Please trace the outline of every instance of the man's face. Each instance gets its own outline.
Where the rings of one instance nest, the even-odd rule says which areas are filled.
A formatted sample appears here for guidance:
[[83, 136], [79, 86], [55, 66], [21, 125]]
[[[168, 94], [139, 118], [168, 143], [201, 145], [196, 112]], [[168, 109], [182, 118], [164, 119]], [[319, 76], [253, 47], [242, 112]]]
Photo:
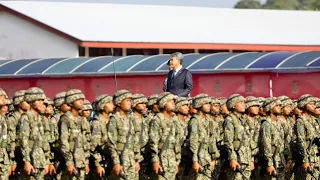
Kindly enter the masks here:
[[214, 114], [219, 114], [220, 110], [220, 104], [216, 103], [217, 104], [211, 104], [211, 113]]
[[168, 67], [169, 71], [174, 69], [173, 68], [172, 60], [170, 60], [169, 63]]
[[175, 109], [175, 103], [174, 99], [173, 99], [169, 101], [165, 106], [166, 111], [173, 112]]
[[73, 107], [78, 110], [81, 110], [83, 108], [84, 100], [85, 99], [79, 99], [73, 102]]
[[105, 104], [105, 109], [103, 110], [107, 113], [113, 112], [114, 110], [114, 105], [112, 101], [109, 102]]
[[229, 114], [229, 112], [227, 108], [226, 104], [222, 104], [224, 105], [221, 105], [221, 112], [224, 114]]
[[259, 113], [259, 106], [252, 106], [250, 107], [249, 108], [249, 112], [254, 115], [258, 115]]
[[313, 113], [315, 109], [315, 102], [311, 102], [307, 104], [306, 107], [306, 111], [310, 113]]
[[63, 104], [62, 103], [61, 108], [60, 110], [65, 113], [65, 112], [70, 111], [71, 108], [69, 108], [71, 107], [66, 104]]
[[91, 110], [83, 110], [81, 114], [82, 114], [82, 116], [86, 118], [90, 117]]
[[25, 111], [30, 110], [30, 105], [25, 101], [24, 101], [20, 103], [20, 108]]
[[37, 99], [34, 103], [34, 107], [41, 113], [44, 113], [45, 112], [46, 106], [44, 104], [44, 100], [40, 99], [38, 101]]
[[135, 110], [140, 113], [143, 114], [145, 114], [147, 109], [146, 106], [146, 104], [144, 103], [139, 103], [141, 104], [137, 104], [135, 107]]
[[281, 105], [279, 104], [274, 106], [273, 106], [271, 110], [271, 114], [272, 113], [276, 115], [280, 115], [281, 113]]
[[49, 115], [52, 115], [54, 110], [53, 111], [53, 106], [52, 105], [48, 105], [46, 108], [45, 113]]
[[291, 107], [291, 105], [287, 105], [283, 108], [282, 112], [284, 116], [286, 116], [290, 114], [292, 110]]
[[206, 104], [204, 104], [201, 109], [205, 114], [209, 114], [210, 112], [210, 104], [208, 103]]
[[236, 105], [234, 109], [236, 110], [234, 111], [241, 113], [245, 112], [245, 101], [239, 101]]
[[189, 107], [187, 104], [185, 105], [180, 106], [179, 111], [180, 113], [184, 115], [188, 115], [189, 111]]
[[127, 98], [123, 100], [122, 100], [120, 104], [119, 105], [122, 110], [126, 112], [130, 111], [131, 109], [131, 105], [132, 103], [131, 98]]
[[170, 61], [171, 61], [173, 67], [177, 67], [176, 68], [180, 66], [180, 61], [175, 57], [171, 57]]

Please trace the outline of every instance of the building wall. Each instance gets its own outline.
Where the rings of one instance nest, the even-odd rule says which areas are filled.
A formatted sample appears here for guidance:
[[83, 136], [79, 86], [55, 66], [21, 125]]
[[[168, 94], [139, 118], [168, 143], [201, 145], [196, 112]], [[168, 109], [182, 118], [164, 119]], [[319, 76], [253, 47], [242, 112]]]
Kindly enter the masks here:
[[0, 59], [17, 59], [40, 58], [74, 57], [78, 57], [78, 45], [75, 43], [65, 39], [33, 24], [8, 13], [0, 11]]
[[[320, 97], [320, 85], [318, 82], [319, 72], [315, 73], [231, 73], [209, 74], [193, 74], [193, 81], [194, 88], [190, 96], [194, 96], [200, 93], [205, 93], [211, 96], [218, 97], [228, 97], [234, 93], [238, 93], [244, 96], [269, 97], [270, 95], [270, 79], [272, 82], [272, 92], [273, 96], [277, 97], [282, 95], [286, 95], [294, 99], [298, 98], [303, 94], [311, 94], [317, 97]], [[11, 78], [6, 77], [0, 78], [0, 84], [10, 97], [12, 97], [16, 91], [36, 86], [42, 88], [48, 97], [53, 98], [56, 93], [76, 88], [82, 90], [88, 100], [92, 101], [98, 96], [102, 94], [108, 94], [112, 95], [116, 92], [114, 77], [112, 76], [80, 76], [78, 77], [37, 77], [31, 78], [23, 77], [19, 78], [15, 77]], [[166, 75], [117, 75], [118, 89], [126, 89], [134, 93], [141, 93], [147, 96], [154, 94], [162, 93], [163, 82]]]

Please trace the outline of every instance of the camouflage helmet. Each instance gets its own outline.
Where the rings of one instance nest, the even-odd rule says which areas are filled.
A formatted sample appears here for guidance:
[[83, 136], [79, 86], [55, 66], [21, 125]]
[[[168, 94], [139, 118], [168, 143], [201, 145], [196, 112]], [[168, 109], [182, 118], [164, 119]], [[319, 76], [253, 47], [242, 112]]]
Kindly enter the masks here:
[[119, 90], [114, 94], [113, 99], [115, 105], [116, 105], [120, 103], [125, 99], [130, 98], [132, 98], [132, 94], [127, 90]]
[[95, 99], [94, 103], [94, 107], [93, 105], [94, 110], [99, 111], [103, 110], [105, 108], [105, 104], [111, 101], [113, 101], [113, 97], [108, 95], [109, 94], [104, 94], [99, 96]]
[[155, 94], [151, 95], [148, 99], [148, 101], [147, 106], [149, 107], [157, 103], [157, 100], [159, 96], [158, 94]]
[[13, 97], [13, 105], [17, 106], [18, 105], [22, 102], [24, 101], [25, 92], [27, 91], [24, 90], [20, 90], [16, 92], [15, 93]]
[[8, 98], [8, 99], [5, 100], [5, 105], [9, 105], [8, 106], [12, 104], [12, 100]]
[[218, 98], [211, 97], [211, 104], [220, 104], [220, 102]]
[[247, 98], [246, 96], [245, 105], [245, 109], [247, 109], [251, 107], [252, 106], [261, 106], [261, 105], [258, 98], [257, 98], [253, 96], [248, 96]]
[[29, 102], [33, 102], [40, 99], [43, 100], [47, 99], [46, 98], [46, 97], [43, 90], [37, 87], [33, 87], [29, 88], [28, 90], [26, 90], [24, 98], [25, 101], [29, 103]]
[[227, 108], [229, 111], [233, 109], [236, 105], [237, 103], [241, 101], [245, 101], [245, 99], [242, 95], [238, 94], [234, 94], [232, 95], [227, 99], [226, 104]]
[[284, 107], [288, 105], [292, 105], [293, 102], [292, 101], [288, 96], [281, 96], [277, 98], [281, 101], [282, 104], [282, 107]]
[[54, 106], [52, 105], [54, 104], [51, 98], [47, 97], [46, 98], [44, 101], [44, 104], [50, 105]]
[[84, 101], [82, 110], [92, 110], [92, 106], [90, 102], [86, 99]]
[[0, 96], [4, 95], [7, 100], [8, 97], [5, 91], [1, 88], [0, 89]]
[[59, 107], [64, 104], [65, 104], [65, 102], [66, 92], [59, 92], [61, 93], [57, 93], [54, 98], [54, 105], [55, 107]]
[[212, 99], [206, 94], [199, 94], [193, 98], [192, 104], [193, 108], [197, 109], [202, 107], [204, 105], [212, 102]]
[[148, 101], [146, 97], [142, 94], [134, 94], [132, 97], [132, 107], [134, 107], [139, 104], [147, 104]]
[[297, 100], [293, 100], [293, 102], [291, 108], [293, 109], [297, 108], [297, 104], [298, 104]]
[[305, 106], [311, 102], [314, 102], [314, 99], [311, 94], [306, 94], [302, 95], [298, 100], [298, 104], [297, 105], [299, 109], [303, 109]]
[[190, 103], [188, 99], [189, 98], [182, 97], [178, 97], [176, 100], [175, 104], [176, 110], [177, 111], [179, 111], [179, 108], [184, 105], [189, 105]]
[[263, 97], [258, 97], [258, 99], [261, 107], [264, 103], [265, 101], [265, 98]]
[[263, 107], [263, 111], [267, 113], [268, 112], [270, 112], [273, 107], [279, 105], [281, 105], [282, 104], [280, 100], [279, 100], [275, 97], [270, 97], [268, 98], [267, 98], [262, 106]]
[[226, 104], [227, 100], [228, 99], [224, 97], [220, 97], [219, 99], [220, 105]]
[[82, 99], [83, 99], [84, 101], [85, 97], [81, 90], [77, 89], [72, 89], [68, 91], [67, 90], [65, 97], [65, 103], [67, 104], [71, 104], [77, 100]]
[[161, 94], [160, 94], [157, 100], [158, 107], [161, 109], [165, 107], [165, 106], [170, 100], [175, 99], [176, 99], [176, 96], [173, 94], [169, 92], [165, 92]]

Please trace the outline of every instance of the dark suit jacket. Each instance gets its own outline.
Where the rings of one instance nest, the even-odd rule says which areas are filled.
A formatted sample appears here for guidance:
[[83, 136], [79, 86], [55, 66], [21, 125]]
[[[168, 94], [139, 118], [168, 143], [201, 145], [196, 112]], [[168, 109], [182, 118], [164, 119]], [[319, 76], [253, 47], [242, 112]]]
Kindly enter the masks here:
[[192, 75], [190, 71], [186, 69], [182, 68], [174, 77], [173, 79], [172, 76], [173, 72], [174, 74], [174, 70], [169, 71], [167, 78], [167, 84], [166, 91], [176, 95], [180, 97], [188, 97], [188, 94], [190, 94], [192, 90], [193, 86]]

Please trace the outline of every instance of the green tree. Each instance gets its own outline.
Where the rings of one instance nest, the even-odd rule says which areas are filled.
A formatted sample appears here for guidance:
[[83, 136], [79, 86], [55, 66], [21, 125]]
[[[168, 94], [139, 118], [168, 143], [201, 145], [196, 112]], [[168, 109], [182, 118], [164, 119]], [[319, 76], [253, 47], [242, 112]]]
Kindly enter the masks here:
[[259, 0], [240, 0], [235, 6], [234, 8], [243, 9], [259, 9], [261, 8], [261, 4]]
[[299, 8], [301, 4], [299, 1], [300, 0], [267, 0], [267, 1], [263, 6], [264, 9], [276, 9], [291, 10], [295, 10], [299, 9]]

